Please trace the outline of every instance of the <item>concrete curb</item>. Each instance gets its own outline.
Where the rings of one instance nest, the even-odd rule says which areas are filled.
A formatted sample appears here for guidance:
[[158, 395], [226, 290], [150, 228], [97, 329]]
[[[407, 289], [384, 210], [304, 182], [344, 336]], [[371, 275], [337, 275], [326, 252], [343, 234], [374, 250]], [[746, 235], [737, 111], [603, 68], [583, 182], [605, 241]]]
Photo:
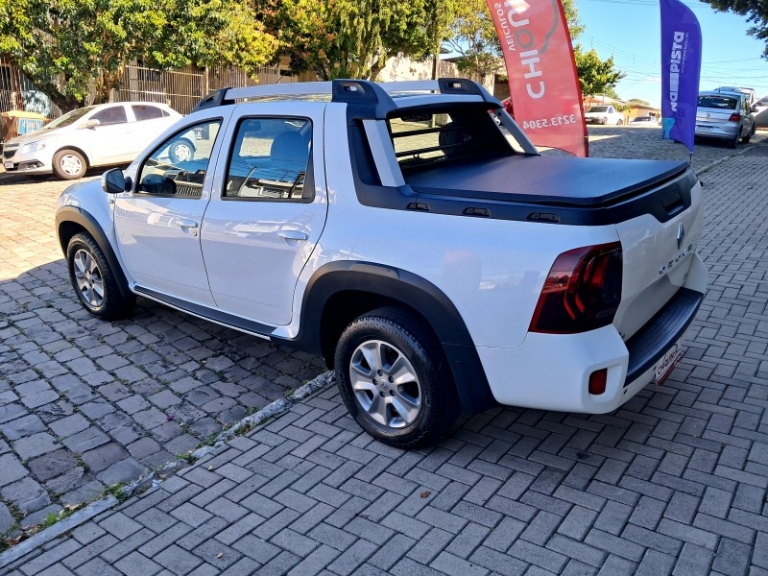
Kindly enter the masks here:
[[38, 547], [54, 539], [116, 505], [119, 500], [113, 495], [109, 495], [107, 498], [93, 502], [56, 523], [14, 546], [0, 555], [0, 569], [5, 567], [32, 552]]
[[[196, 461], [206, 456], [223, 450], [227, 441], [237, 436], [239, 432], [254, 428], [287, 411], [293, 406], [332, 384], [334, 380], [333, 372], [327, 371], [294, 391], [290, 396], [276, 400], [255, 413], [244, 418], [218, 435], [212, 446], [205, 446], [191, 453], [192, 458]], [[107, 497], [90, 503], [81, 509], [5, 551], [0, 556], [0, 570], [29, 554], [45, 544], [119, 504], [120, 500], [112, 494]], [[157, 485], [180, 470], [194, 464], [182, 459], [177, 459], [122, 488], [120, 493], [127, 498]]]
[[768, 138], [752, 143], [724, 157], [714, 161], [702, 167], [696, 171], [697, 176], [702, 174], [708, 171], [722, 163], [735, 157], [742, 155], [753, 148], [763, 144], [768, 143]]

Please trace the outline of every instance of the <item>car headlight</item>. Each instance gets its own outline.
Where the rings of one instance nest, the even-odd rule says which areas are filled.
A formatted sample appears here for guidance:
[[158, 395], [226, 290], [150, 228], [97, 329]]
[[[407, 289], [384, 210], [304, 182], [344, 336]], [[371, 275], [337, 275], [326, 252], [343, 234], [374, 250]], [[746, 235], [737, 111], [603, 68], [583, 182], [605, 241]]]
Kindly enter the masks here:
[[46, 143], [43, 139], [39, 141], [35, 141], [24, 145], [21, 149], [21, 153], [23, 154], [36, 152], [46, 147]]

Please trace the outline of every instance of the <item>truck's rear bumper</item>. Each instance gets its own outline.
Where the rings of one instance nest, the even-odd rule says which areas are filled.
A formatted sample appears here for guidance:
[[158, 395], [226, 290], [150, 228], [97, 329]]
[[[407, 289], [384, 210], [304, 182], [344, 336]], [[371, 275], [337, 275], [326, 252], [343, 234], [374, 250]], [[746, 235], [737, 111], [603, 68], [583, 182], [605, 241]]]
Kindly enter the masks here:
[[[688, 288], [682, 288], [641, 330], [625, 343], [613, 325], [584, 333], [568, 335], [529, 333], [523, 344], [515, 348], [497, 348], [483, 347], [478, 349], [494, 397], [500, 404], [532, 408], [570, 412], [605, 413], [615, 410], [656, 378], [656, 365], [661, 362], [667, 352], [681, 340], [703, 301], [704, 293]], [[591, 373], [603, 369], [607, 370], [606, 392], [598, 395], [590, 394], [588, 387]]]

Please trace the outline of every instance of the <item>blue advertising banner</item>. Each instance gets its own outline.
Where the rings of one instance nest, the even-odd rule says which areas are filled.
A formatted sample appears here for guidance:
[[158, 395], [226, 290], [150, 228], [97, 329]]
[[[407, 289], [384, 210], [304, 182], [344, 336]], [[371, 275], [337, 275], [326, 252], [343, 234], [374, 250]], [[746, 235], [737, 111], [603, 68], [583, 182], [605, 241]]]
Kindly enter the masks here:
[[663, 137], [682, 143], [693, 153], [697, 103], [700, 77], [702, 49], [701, 30], [697, 19], [691, 10], [679, 0], [660, 0], [661, 15], [662, 117]]

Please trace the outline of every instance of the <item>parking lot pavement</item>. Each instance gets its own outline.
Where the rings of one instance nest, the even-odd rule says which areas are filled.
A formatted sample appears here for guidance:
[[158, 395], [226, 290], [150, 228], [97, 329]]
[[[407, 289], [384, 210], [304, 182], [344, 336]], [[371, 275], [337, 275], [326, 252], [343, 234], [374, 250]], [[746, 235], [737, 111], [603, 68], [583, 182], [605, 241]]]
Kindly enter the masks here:
[[266, 341], [208, 323], [141, 299], [131, 318], [111, 323], [97, 320], [85, 312], [74, 297], [53, 225], [56, 199], [67, 183], [55, 181], [0, 185], [0, 445], [0, 535], [16, 523], [35, 525], [66, 505], [87, 501], [101, 495], [107, 485], [134, 480], [151, 468], [157, 467], [209, 440], [228, 425], [287, 393], [318, 374], [324, 366], [319, 358], [282, 348]]
[[[327, 566], [328, 574], [373, 573], [523, 574], [666, 573], [675, 566], [675, 574], [716, 572], [744, 575], [750, 561], [755, 576], [767, 569], [768, 509], [764, 509], [768, 467], [768, 402], [763, 239], [768, 213], [762, 190], [768, 167], [760, 145], [715, 167], [706, 175], [707, 227], [701, 250], [712, 272], [710, 294], [690, 333], [686, 357], [663, 389], [647, 389], [614, 415], [587, 416], [504, 409], [477, 416], [432, 451], [404, 453], [371, 442], [344, 413], [333, 390], [293, 408], [291, 413], [247, 438], [237, 438], [227, 452], [203, 462], [137, 500], [76, 530], [74, 539], [56, 542], [17, 563], [15, 574], [113, 574], [108, 565], [127, 574], [158, 573], [163, 565], [176, 574], [252, 573], [317, 573]], [[92, 319], [82, 310], [72, 294], [51, 222], [60, 182], [0, 186], [0, 432], [0, 532], [26, 513], [25, 523], [41, 520], [64, 504], [91, 499], [111, 483], [127, 481], [193, 447], [228, 423], [284, 393], [322, 370], [319, 361], [142, 301], [132, 318], [109, 324]], [[658, 140], [624, 130], [607, 149], [617, 156], [633, 145], [640, 156], [654, 155]], [[703, 153], [728, 157], [733, 151], [713, 146]]]

